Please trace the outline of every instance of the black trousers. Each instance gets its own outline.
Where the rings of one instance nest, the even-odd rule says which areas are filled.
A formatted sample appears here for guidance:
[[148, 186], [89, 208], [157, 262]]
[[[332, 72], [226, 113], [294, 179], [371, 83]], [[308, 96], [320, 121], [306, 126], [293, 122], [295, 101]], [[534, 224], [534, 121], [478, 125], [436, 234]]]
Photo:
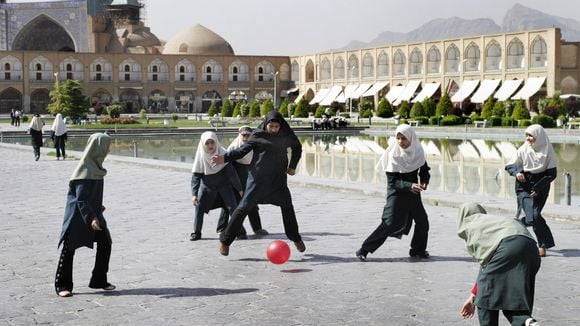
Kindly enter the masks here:
[[[244, 207], [238, 207], [234, 212], [224, 232], [220, 233], [220, 241], [227, 246], [231, 245], [239, 233], [245, 218], [250, 211]], [[302, 240], [300, 235], [295, 213], [293, 206], [290, 201], [288, 201], [280, 206], [281, 210], [284, 228], [287, 238], [294, 242], [297, 242]]]
[[64, 159], [65, 157], [65, 141], [63, 136], [55, 136], [54, 141], [54, 145], [56, 152], [56, 157], [58, 158], [62, 156]]
[[[483, 309], [478, 307], [477, 310], [480, 326], [499, 326], [499, 310], [491, 310]], [[531, 312], [527, 311], [519, 311], [501, 310], [504, 315], [513, 326], [521, 326], [525, 325], [525, 321], [531, 317]]]
[[[259, 209], [257, 206], [254, 208], [249, 210], [248, 217], [251, 227], [254, 232], [262, 229], [261, 220], [259, 213]], [[218, 218], [217, 231], [220, 233], [224, 231], [227, 226], [229, 221], [229, 217], [228, 210], [224, 208], [222, 208], [219, 219]], [[244, 235], [247, 233], [243, 225], [239, 233]]]
[[[95, 241], [97, 245], [95, 264], [93, 269], [89, 287], [97, 288], [101, 288], [106, 286], [108, 282], [107, 277], [108, 270], [111, 252], [111, 240], [108, 232], [102, 231], [95, 232]], [[75, 250], [70, 250], [68, 244], [68, 234], [66, 234], [55, 277], [55, 289], [57, 294], [61, 291], [67, 290], [72, 292], [73, 288], [73, 263]]]
[[540, 215], [533, 220], [532, 225], [533, 231], [537, 239], [538, 247], [543, 248], [551, 248], [555, 246], [554, 238], [551, 231], [544, 218]]

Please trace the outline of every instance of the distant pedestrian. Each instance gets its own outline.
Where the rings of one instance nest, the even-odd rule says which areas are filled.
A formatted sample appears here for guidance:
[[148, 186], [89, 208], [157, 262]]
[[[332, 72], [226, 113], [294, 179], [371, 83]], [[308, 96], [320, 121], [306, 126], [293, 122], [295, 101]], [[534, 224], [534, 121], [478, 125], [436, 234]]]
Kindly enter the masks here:
[[220, 144], [217, 136], [214, 132], [206, 131], [201, 136], [196, 152], [192, 169], [191, 187], [192, 193], [192, 202], [195, 209], [193, 227], [193, 232], [190, 236], [191, 241], [201, 240], [204, 215], [213, 209], [225, 206], [230, 214], [234, 211], [238, 203], [236, 195], [236, 190], [240, 196], [243, 190], [237, 174], [231, 164], [224, 163], [216, 165], [211, 164], [211, 157], [219, 154], [223, 155], [226, 151]]
[[515, 189], [517, 197], [517, 208], [516, 219], [523, 213], [522, 222], [527, 226], [531, 225], [536, 236], [539, 249], [540, 256], [546, 256], [546, 249], [556, 246], [555, 244], [552, 233], [541, 213], [549, 194], [551, 182], [557, 177], [557, 160], [556, 155], [545, 131], [541, 125], [535, 124], [525, 129], [525, 143], [519, 147], [514, 158], [507, 164], [505, 168], [511, 176], [516, 178], [515, 185]]
[[360, 249], [356, 251], [356, 255], [361, 261], [365, 261], [368, 253], [373, 253], [385, 242], [388, 237], [395, 237], [400, 239], [404, 234], [408, 234], [413, 221], [415, 221], [415, 227], [409, 253], [410, 257], [428, 258], [429, 254], [426, 250], [428, 239], [429, 224], [427, 215], [421, 199], [421, 192], [427, 189], [430, 178], [429, 167], [426, 161], [424, 152], [421, 144], [413, 129], [408, 125], [404, 124], [398, 126], [395, 133], [395, 141], [390, 144], [378, 162], [387, 175], [387, 196], [380, 224], [367, 238], [363, 243]]
[[[251, 209], [260, 204], [272, 204], [280, 207], [286, 236], [293, 242], [299, 252], [304, 252], [306, 248], [299, 231], [290, 191], [287, 184], [287, 175], [294, 175], [298, 163], [301, 157], [302, 145], [291, 128], [279, 112], [273, 111], [267, 113], [263, 121], [253, 132], [248, 142], [242, 145], [237, 149], [231, 150], [224, 154], [214, 155], [212, 162], [218, 165], [224, 162], [231, 162], [244, 157], [252, 150], [253, 154], [246, 186], [242, 199], [235, 210], [225, 230], [220, 236], [220, 253], [226, 257], [229, 253], [229, 248], [238, 234], [244, 219]], [[292, 150], [288, 161], [288, 148]]]
[[12, 108], [10, 114], [11, 126], [15, 126], [15, 110], [13, 109]]
[[43, 145], [43, 132], [42, 130], [45, 123], [42, 119], [39, 114], [35, 114], [32, 119], [30, 123], [28, 132], [31, 136], [31, 140], [34, 154], [35, 156], [35, 160], [38, 161], [40, 157], [40, 149]]
[[111, 137], [102, 133], [95, 133], [90, 136], [82, 157], [70, 178], [63, 224], [59, 242], [59, 248], [62, 243], [62, 249], [55, 277], [55, 289], [58, 296], [63, 297], [69, 297], [73, 295], [73, 262], [75, 250], [84, 246], [92, 249], [95, 241], [97, 244], [96, 259], [89, 285], [92, 289], [114, 290], [115, 286], [108, 282], [107, 275], [109, 267], [112, 239], [103, 213], [105, 209], [103, 205], [104, 176], [108, 173], [102, 164], [109, 151], [111, 141]]
[[19, 109], [16, 109], [14, 113], [15, 122], [14, 125], [16, 126], [20, 126], [21, 118], [22, 113], [21, 112]]
[[476, 282], [469, 297], [462, 306], [460, 313], [464, 319], [473, 317], [476, 306], [480, 325], [498, 325], [500, 309], [512, 325], [524, 326], [537, 325], [532, 316], [536, 275], [540, 267], [541, 261], [533, 237], [521, 223], [514, 219], [500, 216], [488, 215], [483, 207], [475, 203], [467, 203], [461, 207], [457, 220], [457, 232], [459, 237], [465, 241], [467, 250], [478, 262], [481, 266]]
[[66, 157], [65, 148], [65, 144], [68, 138], [66, 125], [62, 117], [62, 113], [58, 113], [55, 118], [53, 122], [52, 129], [52, 133], [51, 137], [54, 143], [54, 148], [55, 146], [57, 160], [59, 160], [62, 154], [63, 161]]
[[[245, 156], [231, 163], [238, 175], [243, 189], [245, 189], [247, 183], [248, 175], [253, 156], [253, 152], [251, 151]], [[258, 205], [256, 207], [249, 210], [248, 214], [248, 218], [253, 231], [257, 235], [267, 235], [268, 231], [262, 228]], [[247, 143], [252, 132], [252, 128], [248, 126], [241, 126], [238, 131], [238, 135], [234, 141], [229, 145], [228, 150], [233, 150], [238, 148]], [[229, 213], [226, 209], [222, 209], [218, 225], [218, 232], [220, 233], [224, 231], [228, 223]], [[242, 232], [238, 235], [238, 239], [244, 238], [245, 229], [242, 227]]]

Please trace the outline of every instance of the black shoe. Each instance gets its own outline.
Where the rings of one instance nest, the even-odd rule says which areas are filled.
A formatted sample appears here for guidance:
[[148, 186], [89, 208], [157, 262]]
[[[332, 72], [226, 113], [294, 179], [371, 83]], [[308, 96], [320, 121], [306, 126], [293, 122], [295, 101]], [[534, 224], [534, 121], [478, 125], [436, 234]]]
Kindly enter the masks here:
[[201, 239], [201, 234], [191, 233], [190, 236], [190, 241], [196, 241]]
[[262, 236], [267, 235], [270, 233], [267, 230], [263, 229], [259, 229], [254, 231], [254, 234], [257, 235]]
[[35, 155], [35, 161], [38, 161], [40, 157], [40, 155]]
[[97, 286], [91, 284], [90, 283], [89, 288], [96, 289], [100, 289], [108, 291], [111, 291], [117, 288], [112, 284], [107, 282], [106, 284]]
[[306, 249], [304, 242], [301, 239], [300, 241], [294, 242], [294, 243], [296, 247], [299, 252], [304, 252]]
[[409, 255], [410, 257], [426, 259], [430, 257], [429, 253], [428, 251], [416, 252], [415, 250], [411, 249], [409, 251]]
[[356, 251], [356, 256], [359, 260], [364, 262], [366, 259], [368, 252], [362, 248]]

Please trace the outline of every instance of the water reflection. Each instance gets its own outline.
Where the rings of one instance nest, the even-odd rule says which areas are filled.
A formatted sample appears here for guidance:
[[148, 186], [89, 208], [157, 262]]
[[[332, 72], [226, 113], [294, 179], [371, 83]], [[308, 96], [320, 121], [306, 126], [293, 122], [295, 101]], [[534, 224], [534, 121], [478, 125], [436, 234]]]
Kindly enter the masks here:
[[[477, 194], [488, 197], [515, 198], [514, 189], [515, 178], [509, 176], [504, 170], [505, 165], [515, 153], [521, 142], [491, 141], [475, 139], [462, 140], [446, 139], [421, 139], [431, 170], [430, 189], [453, 193]], [[384, 184], [386, 179], [383, 173], [375, 169], [376, 163], [388, 145], [388, 137], [361, 135], [352, 136], [317, 134], [299, 136], [303, 146], [303, 156], [296, 172], [301, 175], [365, 183]], [[134, 156], [187, 163], [191, 162], [200, 136], [156, 136], [154, 137], [115, 137], [111, 150], [112, 154], [128, 156]], [[572, 205], [576, 206], [580, 205], [580, 167], [579, 160], [580, 145], [567, 143], [553, 143], [559, 162], [558, 177], [555, 181], [548, 199], [550, 203], [564, 204], [564, 179], [561, 174], [566, 171], [572, 174]], [[87, 139], [71, 138], [66, 146], [71, 149], [82, 150]], [[220, 135], [220, 142], [226, 147], [235, 137], [231, 135]], [[30, 139], [20, 140], [28, 144]]]

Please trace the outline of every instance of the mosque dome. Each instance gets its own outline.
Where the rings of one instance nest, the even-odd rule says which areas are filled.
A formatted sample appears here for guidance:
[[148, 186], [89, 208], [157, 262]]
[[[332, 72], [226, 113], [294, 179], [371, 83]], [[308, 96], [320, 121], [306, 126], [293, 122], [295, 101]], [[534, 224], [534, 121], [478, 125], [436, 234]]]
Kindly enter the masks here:
[[219, 35], [203, 26], [198, 24], [173, 36], [165, 45], [163, 52], [163, 54], [179, 54], [202, 55], [234, 55], [233, 49], [229, 43]]
[[143, 28], [137, 30], [132, 33], [128, 34], [127, 38], [129, 47], [133, 47], [140, 46], [145, 47], [158, 46], [162, 44], [157, 37], [152, 33], [150, 32], [149, 28]]

